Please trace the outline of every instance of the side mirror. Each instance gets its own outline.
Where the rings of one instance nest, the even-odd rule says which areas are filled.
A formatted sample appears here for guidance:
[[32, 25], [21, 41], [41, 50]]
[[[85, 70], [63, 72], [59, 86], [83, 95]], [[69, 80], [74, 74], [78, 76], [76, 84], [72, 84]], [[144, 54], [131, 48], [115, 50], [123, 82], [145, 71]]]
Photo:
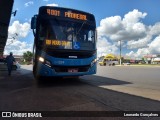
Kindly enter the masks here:
[[32, 17], [31, 22], [31, 29], [36, 29], [36, 25], [37, 15], [34, 15], [34, 17]]

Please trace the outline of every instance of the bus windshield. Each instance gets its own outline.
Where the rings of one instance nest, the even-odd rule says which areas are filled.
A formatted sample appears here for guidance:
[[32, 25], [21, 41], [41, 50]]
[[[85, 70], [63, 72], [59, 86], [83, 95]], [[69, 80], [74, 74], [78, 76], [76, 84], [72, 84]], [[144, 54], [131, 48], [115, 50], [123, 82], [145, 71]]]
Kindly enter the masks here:
[[96, 49], [95, 40], [95, 26], [92, 26], [88, 24], [87, 25], [85, 21], [83, 22], [74, 22], [61, 20], [53, 19], [45, 20], [47, 19], [41, 19], [40, 24], [39, 32], [38, 37], [39, 35], [39, 40], [37, 41], [40, 41], [45, 44], [45, 45], [47, 48], [56, 49], [66, 49], [83, 50], [94, 50]]

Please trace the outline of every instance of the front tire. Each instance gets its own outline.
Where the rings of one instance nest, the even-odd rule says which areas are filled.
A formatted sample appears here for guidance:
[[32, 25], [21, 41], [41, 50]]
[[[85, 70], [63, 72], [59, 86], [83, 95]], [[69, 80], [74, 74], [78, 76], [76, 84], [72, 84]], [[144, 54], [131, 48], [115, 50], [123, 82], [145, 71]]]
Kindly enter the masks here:
[[38, 84], [42, 83], [42, 77], [38, 74], [37, 69], [37, 65], [36, 63], [33, 67], [33, 74], [35, 79], [37, 83]]

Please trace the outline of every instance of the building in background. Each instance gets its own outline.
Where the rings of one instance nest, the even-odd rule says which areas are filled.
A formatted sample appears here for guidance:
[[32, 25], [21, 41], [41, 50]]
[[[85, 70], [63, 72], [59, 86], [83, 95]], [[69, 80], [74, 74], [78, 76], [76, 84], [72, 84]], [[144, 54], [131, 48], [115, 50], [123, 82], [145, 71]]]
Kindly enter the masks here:
[[160, 55], [156, 55], [153, 59], [152, 57], [151, 63], [154, 64], [160, 64]]

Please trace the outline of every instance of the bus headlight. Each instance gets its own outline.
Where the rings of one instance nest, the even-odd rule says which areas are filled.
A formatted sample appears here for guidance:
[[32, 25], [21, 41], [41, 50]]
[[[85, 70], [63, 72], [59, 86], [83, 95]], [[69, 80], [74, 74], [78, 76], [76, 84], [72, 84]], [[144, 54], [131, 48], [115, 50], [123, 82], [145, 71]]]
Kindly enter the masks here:
[[39, 61], [46, 65], [46, 66], [51, 67], [51, 62], [47, 60], [46, 61], [43, 57], [39, 57]]
[[39, 61], [43, 63], [44, 62], [44, 58], [40, 57], [39, 56]]
[[94, 59], [91, 63], [91, 68], [97, 61], [97, 59]]

